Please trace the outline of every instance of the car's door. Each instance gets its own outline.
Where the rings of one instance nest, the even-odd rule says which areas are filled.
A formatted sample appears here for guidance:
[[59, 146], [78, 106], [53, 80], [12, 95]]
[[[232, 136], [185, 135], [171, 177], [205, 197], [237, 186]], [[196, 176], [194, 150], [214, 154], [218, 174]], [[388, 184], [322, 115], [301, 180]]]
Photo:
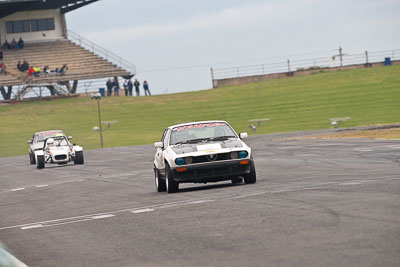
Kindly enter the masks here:
[[163, 171], [165, 167], [164, 162], [164, 153], [166, 146], [166, 142], [168, 131], [168, 129], [166, 129], [163, 134], [161, 141], [163, 143], [163, 147], [161, 148], [157, 148], [155, 155], [155, 162], [156, 168], [160, 170], [161, 172]]

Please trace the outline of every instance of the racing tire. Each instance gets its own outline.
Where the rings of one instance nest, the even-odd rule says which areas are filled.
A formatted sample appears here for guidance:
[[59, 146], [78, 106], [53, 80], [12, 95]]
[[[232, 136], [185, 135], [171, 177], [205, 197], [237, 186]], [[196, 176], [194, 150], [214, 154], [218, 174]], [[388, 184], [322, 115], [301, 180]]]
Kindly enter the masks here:
[[74, 164], [78, 164], [80, 165], [84, 164], [84, 160], [83, 151], [80, 151], [76, 152], [76, 154], [74, 160]]
[[159, 171], [155, 168], [154, 167], [155, 179], [155, 184], [157, 192], [165, 192], [166, 190], [166, 180], [161, 178], [160, 175]]
[[166, 189], [167, 193], [174, 193], [178, 192], [179, 188], [179, 182], [174, 181], [172, 177], [172, 173], [168, 164], [166, 164], [165, 171], [165, 177]]
[[237, 184], [242, 182], [242, 179], [240, 178], [232, 178], [231, 180], [232, 184]]
[[34, 154], [33, 153], [29, 153], [30, 163], [30, 164], [34, 165], [32, 164], [36, 164], [36, 160]]
[[255, 165], [253, 160], [252, 158], [250, 169], [250, 173], [245, 175], [244, 176], [244, 180], [245, 184], [251, 184], [256, 183], [256, 174]]
[[45, 168], [45, 161], [44, 156], [37, 156], [36, 165], [37, 165], [37, 169], [41, 169]]

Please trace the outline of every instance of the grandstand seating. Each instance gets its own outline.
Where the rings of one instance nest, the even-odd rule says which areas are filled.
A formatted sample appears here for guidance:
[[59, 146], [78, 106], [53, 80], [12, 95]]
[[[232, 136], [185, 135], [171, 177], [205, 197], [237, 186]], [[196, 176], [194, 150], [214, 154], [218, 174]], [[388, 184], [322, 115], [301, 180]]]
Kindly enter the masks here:
[[[75, 44], [66, 39], [48, 42], [26, 43], [24, 49], [20, 50], [3, 50], [3, 60], [7, 67], [8, 75], [0, 75], [0, 86], [38, 84], [49, 85], [54, 83], [67, 81], [93, 79], [117, 76], [127, 76], [131, 75], [128, 71], [124, 70], [117, 66], [80, 46]], [[28, 77], [27, 72], [20, 72], [17, 68], [18, 61], [23, 62], [25, 59], [30, 65], [40, 67], [42, 71], [46, 64], [51, 70], [60, 69], [65, 64], [69, 65], [66, 74], [60, 74], [52, 73], [47, 75], [42, 72], [39, 77], [32, 76]]]

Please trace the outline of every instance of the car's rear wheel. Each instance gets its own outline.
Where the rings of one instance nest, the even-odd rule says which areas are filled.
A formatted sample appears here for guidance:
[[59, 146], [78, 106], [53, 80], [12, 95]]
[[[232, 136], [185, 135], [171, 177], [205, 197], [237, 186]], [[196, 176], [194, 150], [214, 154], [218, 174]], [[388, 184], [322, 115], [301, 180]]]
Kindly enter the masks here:
[[160, 176], [160, 175], [159, 171], [155, 168], [154, 167], [155, 179], [155, 183], [157, 192], [162, 192], [166, 191], [166, 182], [164, 178], [163, 180]]
[[45, 163], [44, 156], [37, 156], [36, 164], [38, 169], [41, 169], [45, 167]]
[[34, 165], [32, 164], [36, 164], [36, 162], [35, 157], [33, 153], [29, 153], [30, 163], [30, 164]]
[[77, 152], [76, 152], [74, 160], [74, 164], [84, 164], [84, 160], [83, 151], [79, 151]]
[[256, 183], [256, 173], [254, 161], [253, 159], [250, 167], [250, 173], [245, 175], [244, 176], [244, 180], [245, 184], [251, 184]]
[[172, 173], [168, 164], [166, 164], [165, 169], [165, 177], [166, 189], [167, 193], [176, 193], [179, 189], [179, 183], [173, 180], [172, 175]]
[[242, 182], [242, 179], [240, 178], [232, 178], [231, 180], [232, 184], [237, 184]]

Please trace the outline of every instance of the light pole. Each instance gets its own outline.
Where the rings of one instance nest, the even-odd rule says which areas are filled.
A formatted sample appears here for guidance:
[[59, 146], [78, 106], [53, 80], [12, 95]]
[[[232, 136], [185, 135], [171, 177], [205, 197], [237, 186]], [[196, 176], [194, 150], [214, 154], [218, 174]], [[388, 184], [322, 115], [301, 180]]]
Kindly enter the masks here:
[[[103, 148], [103, 141], [102, 130], [101, 117], [100, 104], [101, 94], [99, 93], [94, 93], [96, 94], [91, 94], [91, 99], [96, 99], [97, 103], [98, 113], [99, 122], [99, 126], [100, 142], [101, 148]], [[96, 127], [94, 127], [94, 130], [97, 130]]]

